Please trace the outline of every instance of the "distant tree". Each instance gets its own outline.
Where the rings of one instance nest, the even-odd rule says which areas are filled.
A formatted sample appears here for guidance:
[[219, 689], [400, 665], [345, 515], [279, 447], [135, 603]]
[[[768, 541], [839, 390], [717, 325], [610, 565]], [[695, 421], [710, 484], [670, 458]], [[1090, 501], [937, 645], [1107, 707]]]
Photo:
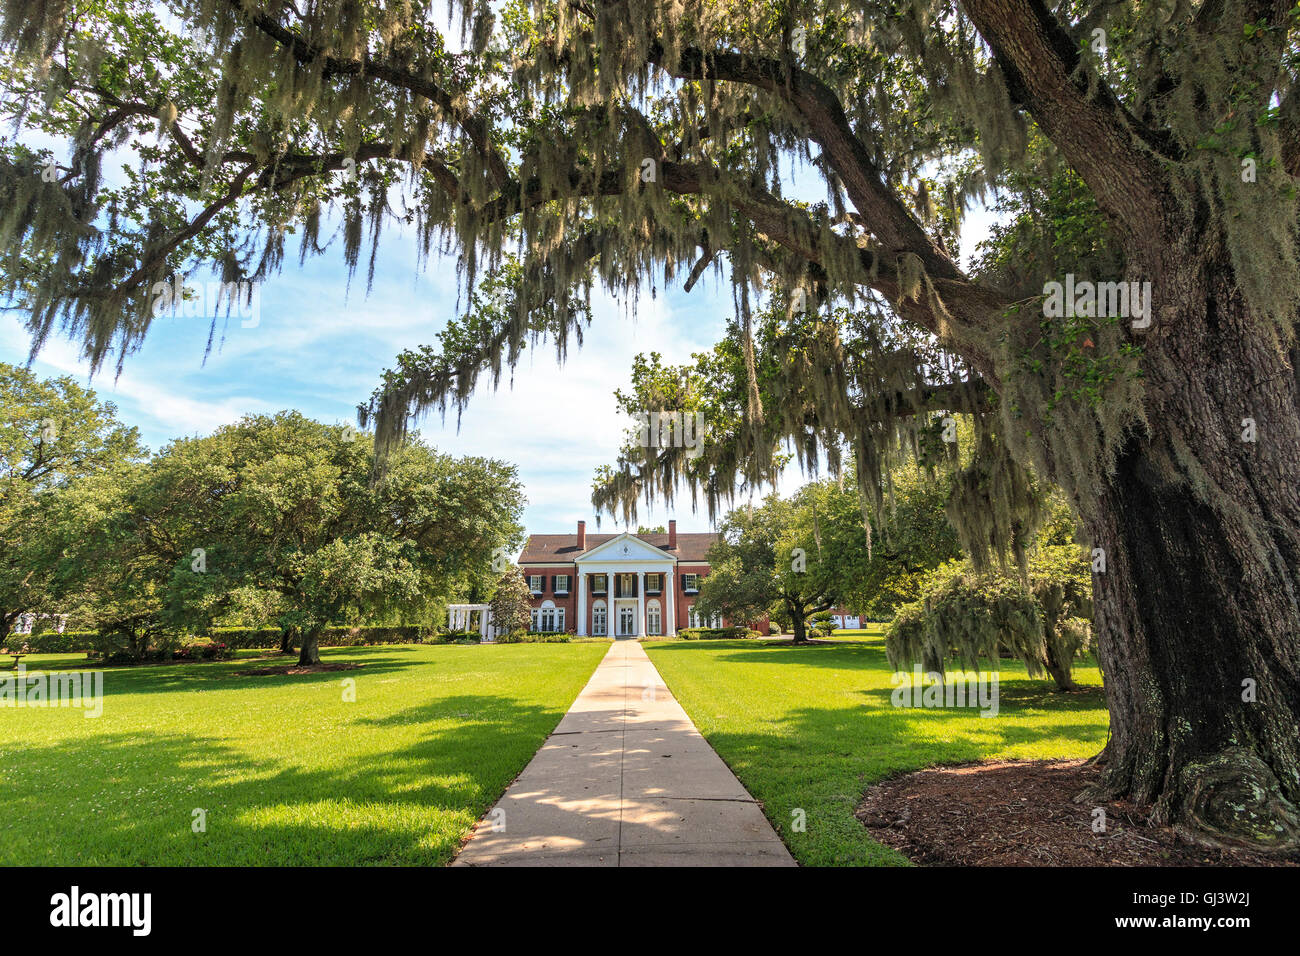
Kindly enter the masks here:
[[652, 527], [648, 526], [638, 526], [636, 533], [637, 535], [666, 534], [666, 528], [662, 525]]
[[173, 574], [173, 587], [192, 607], [215, 607], [247, 586], [278, 592], [285, 606], [277, 622], [301, 633], [300, 664], [318, 663], [318, 636], [325, 626], [400, 607], [423, 606], [447, 595], [459, 582], [487, 580], [493, 553], [517, 542], [521, 531], [522, 493], [513, 466], [482, 458], [451, 458], [410, 439], [394, 452], [381, 476], [371, 483], [374, 457], [372, 437], [352, 429], [315, 423], [294, 412], [248, 419], [215, 434], [209, 442], [230, 471], [229, 480], [210, 488], [216, 505], [209, 526], [217, 553], [202, 576], [180, 568]]
[[142, 464], [113, 473], [82, 479], [68, 488], [63, 497], [64, 534], [55, 573], [60, 603], [76, 628], [96, 631], [95, 648], [105, 654], [124, 653], [137, 658], [167, 642], [177, 630], [164, 614], [168, 583], [174, 566], [181, 561], [184, 522], [193, 499], [173, 498], [148, 480], [150, 466]]
[[[515, 544], [521, 533], [522, 494], [513, 466], [481, 458], [454, 459], [410, 439], [394, 453], [383, 475], [372, 483], [373, 442], [354, 429], [317, 423], [293, 411], [275, 415], [250, 417], [208, 436], [174, 441], [140, 471], [125, 494], [106, 509], [93, 534], [70, 560], [86, 597], [86, 615], [106, 627], [143, 635], [181, 629], [200, 630], [225, 617], [266, 615], [288, 637], [301, 639], [300, 664], [319, 663], [319, 635], [326, 626], [431, 606], [467, 581], [488, 579], [495, 550]], [[101, 572], [106, 555], [123, 554], [122, 571]]]
[[525, 629], [529, 626], [531, 619], [531, 593], [521, 572], [515, 567], [502, 574], [490, 603], [493, 624], [500, 630], [509, 633]]
[[781, 619], [791, 622], [795, 644], [807, 643], [806, 619], [814, 613], [828, 610], [838, 603], [838, 575], [830, 571], [830, 563], [807, 559], [816, 535], [815, 502], [820, 489], [810, 485], [788, 500], [772, 495], [761, 506], [736, 509], [728, 514], [720, 526], [720, 536], [709, 552], [711, 572], [703, 581], [696, 609], [701, 616], [723, 615], [735, 621], [752, 620], [768, 613], [774, 603], [779, 607]]
[[98, 401], [94, 392], [67, 376], [42, 381], [28, 369], [0, 362], [0, 644], [23, 612], [61, 613], [66, 610], [57, 599], [55, 570], [64, 540], [78, 537], [77, 520], [82, 513], [65, 500], [67, 489], [81, 479], [117, 472], [146, 454], [136, 429], [119, 422], [115, 404]]

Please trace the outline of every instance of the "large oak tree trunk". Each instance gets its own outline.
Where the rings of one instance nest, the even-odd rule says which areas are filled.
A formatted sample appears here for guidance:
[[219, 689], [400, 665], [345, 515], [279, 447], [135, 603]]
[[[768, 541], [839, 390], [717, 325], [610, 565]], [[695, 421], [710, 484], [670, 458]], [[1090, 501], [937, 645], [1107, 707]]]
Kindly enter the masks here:
[[[1296, 372], [1270, 338], [1270, 320], [1250, 316], [1227, 278], [1208, 267], [1178, 298], [1187, 305], [1147, 343], [1148, 429], [1129, 440], [1096, 513], [1086, 517], [1094, 546], [1105, 549], [1106, 570], [1094, 573], [1096, 624], [1112, 733], [1103, 755], [1103, 796], [1124, 797], [1154, 808], [1154, 820], [1174, 824], [1185, 837], [1207, 844], [1295, 850], [1300, 843], [1300, 418]], [[1243, 440], [1243, 419], [1254, 419], [1256, 441]]]
[[302, 631], [301, 647], [298, 664], [303, 667], [321, 663], [318, 645], [320, 630], [316, 628], [307, 628]]
[[807, 632], [803, 609], [794, 607], [793, 605], [787, 605], [791, 618], [793, 635], [792, 644], [803, 644], [808, 642]]

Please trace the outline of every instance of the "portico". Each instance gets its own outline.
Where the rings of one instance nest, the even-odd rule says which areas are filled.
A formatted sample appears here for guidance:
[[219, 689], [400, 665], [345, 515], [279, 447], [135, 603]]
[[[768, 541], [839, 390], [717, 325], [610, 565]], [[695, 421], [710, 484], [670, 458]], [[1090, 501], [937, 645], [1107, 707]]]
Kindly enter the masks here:
[[618, 638], [635, 638], [647, 636], [676, 636], [676, 617], [674, 577], [677, 561], [675, 556], [649, 544], [632, 534], [623, 533], [577, 556], [575, 562], [577, 573], [577, 632], [579, 636], [612, 636]]

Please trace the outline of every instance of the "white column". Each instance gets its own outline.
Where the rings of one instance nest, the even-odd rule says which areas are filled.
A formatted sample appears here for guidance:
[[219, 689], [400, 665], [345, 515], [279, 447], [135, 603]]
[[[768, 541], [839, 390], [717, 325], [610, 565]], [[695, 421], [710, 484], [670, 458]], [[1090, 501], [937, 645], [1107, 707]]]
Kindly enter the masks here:
[[677, 586], [678, 574], [677, 576], [675, 566], [665, 572], [664, 602], [667, 618], [665, 630], [667, 636], [671, 637], [676, 635], [676, 611], [675, 590]]
[[578, 618], [576, 632], [577, 636], [587, 636], [586, 589], [586, 574], [575, 567], [575, 572], [577, 576], [578, 597], [577, 604], [577, 610]]
[[645, 571], [637, 571], [638, 589], [638, 603], [637, 607], [636, 636], [641, 637], [645, 637], [645, 609], [646, 605], [645, 592]]

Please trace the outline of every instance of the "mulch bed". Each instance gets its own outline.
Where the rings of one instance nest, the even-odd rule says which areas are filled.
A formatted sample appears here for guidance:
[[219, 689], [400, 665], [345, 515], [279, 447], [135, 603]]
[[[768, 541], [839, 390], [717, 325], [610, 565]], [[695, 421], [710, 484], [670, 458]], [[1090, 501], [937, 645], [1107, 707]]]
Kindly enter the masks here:
[[365, 664], [350, 662], [337, 662], [303, 666], [295, 664], [261, 668], [251, 670], [235, 672], [235, 676], [292, 676], [337, 671], [344, 671], [358, 669]]
[[875, 839], [923, 866], [1126, 866], [1149, 865], [1190, 866], [1258, 865], [1293, 866], [1298, 864], [1243, 851], [1207, 849], [1183, 842], [1170, 827], [1150, 826], [1141, 812], [1123, 802], [1105, 803], [1106, 832], [1093, 833], [1093, 804], [1076, 804], [1072, 798], [1098, 779], [1100, 770], [1080, 760], [1006, 761], [926, 770], [889, 779], [869, 789], [855, 813]]

